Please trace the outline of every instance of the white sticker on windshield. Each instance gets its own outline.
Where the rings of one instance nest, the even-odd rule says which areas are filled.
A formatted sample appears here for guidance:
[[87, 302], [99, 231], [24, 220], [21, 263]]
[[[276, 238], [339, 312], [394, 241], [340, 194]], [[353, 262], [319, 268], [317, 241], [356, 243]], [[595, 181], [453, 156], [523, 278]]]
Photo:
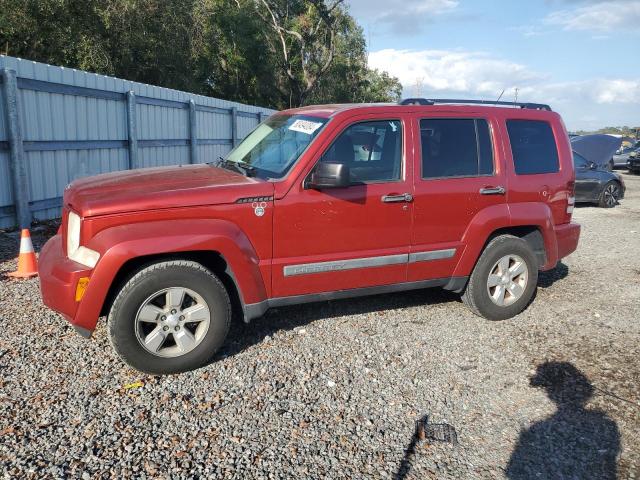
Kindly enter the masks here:
[[318, 128], [322, 126], [322, 122], [315, 122], [306, 120], [302, 120], [298, 119], [293, 122], [289, 127], [289, 131], [290, 130], [303, 133], [310, 135], [314, 133]]

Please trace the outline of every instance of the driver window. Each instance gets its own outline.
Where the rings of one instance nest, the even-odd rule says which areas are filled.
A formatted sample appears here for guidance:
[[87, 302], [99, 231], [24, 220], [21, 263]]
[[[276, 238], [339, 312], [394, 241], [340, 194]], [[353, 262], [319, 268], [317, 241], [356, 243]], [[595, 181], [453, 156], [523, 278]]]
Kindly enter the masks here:
[[402, 125], [400, 121], [394, 120], [388, 121], [373, 121], [354, 124], [341, 133], [321, 158], [320, 162], [344, 163], [349, 167], [352, 184], [395, 181], [400, 180], [402, 167]]

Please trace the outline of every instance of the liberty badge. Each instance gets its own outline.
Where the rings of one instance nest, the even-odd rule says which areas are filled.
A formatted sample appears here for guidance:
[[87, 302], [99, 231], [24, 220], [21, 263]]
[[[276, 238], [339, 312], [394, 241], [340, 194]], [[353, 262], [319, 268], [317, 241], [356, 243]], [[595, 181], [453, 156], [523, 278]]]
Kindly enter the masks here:
[[255, 215], [259, 217], [263, 216], [265, 213], [266, 206], [267, 206], [266, 202], [253, 202], [252, 205], [253, 206]]

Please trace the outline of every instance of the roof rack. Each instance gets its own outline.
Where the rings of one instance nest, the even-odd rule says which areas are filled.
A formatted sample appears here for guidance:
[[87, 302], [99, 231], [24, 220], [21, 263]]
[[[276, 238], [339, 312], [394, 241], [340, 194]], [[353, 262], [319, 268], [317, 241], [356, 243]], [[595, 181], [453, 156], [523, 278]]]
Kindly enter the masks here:
[[546, 110], [551, 111], [550, 106], [545, 104], [531, 103], [526, 103], [503, 101], [480, 100], [458, 99], [437, 99], [415, 98], [407, 98], [399, 102], [400, 105], [424, 105], [447, 104], [470, 104], [493, 105], [517, 107], [525, 109]]

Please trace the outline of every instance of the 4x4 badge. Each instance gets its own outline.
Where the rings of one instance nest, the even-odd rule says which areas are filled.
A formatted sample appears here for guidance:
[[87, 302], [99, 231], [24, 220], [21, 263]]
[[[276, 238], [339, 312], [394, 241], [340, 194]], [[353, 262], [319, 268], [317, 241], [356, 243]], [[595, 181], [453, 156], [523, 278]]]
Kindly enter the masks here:
[[265, 209], [267, 205], [266, 202], [253, 202], [252, 205], [253, 206], [255, 215], [259, 217], [263, 216], [265, 213]]

